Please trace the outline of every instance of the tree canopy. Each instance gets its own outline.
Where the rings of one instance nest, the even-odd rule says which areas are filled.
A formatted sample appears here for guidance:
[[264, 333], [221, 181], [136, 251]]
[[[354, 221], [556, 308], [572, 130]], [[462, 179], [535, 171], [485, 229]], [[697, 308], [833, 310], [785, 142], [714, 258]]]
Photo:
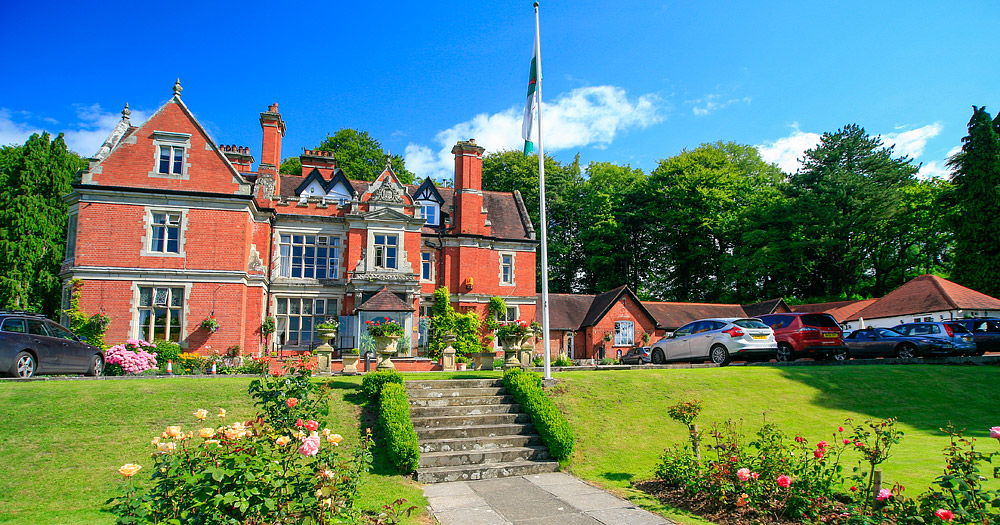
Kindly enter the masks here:
[[[386, 152], [378, 140], [370, 136], [368, 132], [343, 127], [332, 135], [328, 135], [315, 150], [333, 152], [338, 165], [349, 179], [372, 181], [381, 173], [385, 166]], [[414, 174], [406, 169], [403, 157], [397, 154], [391, 155], [392, 169], [402, 183], [407, 184], [414, 182]], [[297, 156], [283, 160], [280, 170], [282, 174], [301, 174], [301, 161]]]

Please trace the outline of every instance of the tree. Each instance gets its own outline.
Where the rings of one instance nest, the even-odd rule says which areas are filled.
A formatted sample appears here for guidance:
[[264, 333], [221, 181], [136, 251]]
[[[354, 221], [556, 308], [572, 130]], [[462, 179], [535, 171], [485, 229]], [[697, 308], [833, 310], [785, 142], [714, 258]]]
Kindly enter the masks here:
[[300, 157], [289, 157], [282, 161], [279, 171], [281, 174], [294, 175], [302, 175], [301, 170], [302, 166]]
[[71, 190], [71, 183], [76, 172], [85, 164], [78, 156], [68, 150], [61, 134], [52, 141], [47, 133], [32, 135], [23, 146], [0, 147], [0, 237], [0, 307], [37, 311], [56, 317], [59, 310], [61, 299], [60, 267], [63, 260], [65, 246], [68, 208], [62, 197]]
[[955, 244], [953, 277], [956, 282], [991, 296], [1000, 295], [1000, 284], [997, 280], [1000, 271], [1000, 186], [1000, 114], [994, 122], [984, 107], [973, 106], [973, 114], [968, 124], [968, 134], [963, 140], [962, 150], [950, 160], [949, 165], [953, 170], [952, 181], [954, 188], [952, 198], [957, 208], [952, 223]]
[[[348, 128], [342, 128], [332, 135], [328, 135], [316, 150], [333, 152], [338, 165], [349, 179], [372, 181], [381, 173], [385, 166], [386, 153], [379, 141], [370, 136], [367, 131], [359, 131]], [[407, 170], [403, 158], [398, 155], [391, 155], [392, 167], [394, 172], [402, 183], [407, 184], [414, 183], [414, 174]], [[284, 161], [281, 169], [285, 169]], [[294, 169], [290, 163], [289, 169]]]

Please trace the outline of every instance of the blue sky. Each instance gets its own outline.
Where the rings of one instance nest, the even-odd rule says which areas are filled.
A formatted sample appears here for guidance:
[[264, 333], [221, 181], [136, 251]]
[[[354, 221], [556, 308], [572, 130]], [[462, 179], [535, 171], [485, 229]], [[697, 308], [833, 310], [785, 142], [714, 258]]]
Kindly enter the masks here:
[[[318, 145], [326, 135], [346, 126], [368, 131], [394, 153], [401, 153], [418, 177], [451, 175], [450, 149], [456, 140], [474, 138], [490, 151], [521, 147], [520, 129], [534, 29], [532, 2], [284, 2], [60, 3], [3, 2], [0, 8], [6, 31], [0, 34], [6, 65], [0, 88], [0, 144], [21, 143], [34, 131], [66, 132], [69, 146], [86, 157], [94, 154], [129, 102], [135, 122], [147, 117], [169, 98], [175, 77], [182, 79], [184, 100], [218, 143], [247, 145], [260, 161], [259, 113], [276, 101], [289, 129], [283, 144], [284, 158]], [[944, 160], [960, 146], [973, 104], [1000, 110], [1000, 49], [993, 29], [1000, 18], [1000, 3], [987, 1], [781, 2], [718, 2], [550, 1], [541, 4], [545, 149], [565, 163], [579, 151], [582, 162], [605, 161], [651, 170], [663, 159], [706, 142], [721, 140], [757, 145], [766, 159], [794, 172], [797, 157], [824, 133], [855, 122], [923, 163], [923, 176], [945, 176]]]

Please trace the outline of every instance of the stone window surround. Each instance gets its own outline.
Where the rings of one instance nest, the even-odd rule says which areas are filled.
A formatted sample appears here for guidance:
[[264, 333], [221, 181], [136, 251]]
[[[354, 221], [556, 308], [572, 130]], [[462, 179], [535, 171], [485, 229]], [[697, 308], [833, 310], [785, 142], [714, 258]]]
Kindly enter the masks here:
[[79, 226], [78, 224], [79, 216], [78, 210], [74, 207], [68, 214], [67, 223], [67, 241], [64, 258], [65, 261], [70, 261], [74, 259]]
[[[414, 204], [418, 206], [420, 217], [424, 218], [426, 225], [435, 226], [439, 225], [440, 211], [440, 207], [437, 202], [430, 200], [417, 200]], [[432, 216], [429, 220], [424, 213], [427, 207], [433, 208]]]
[[[344, 297], [341, 295], [329, 295], [321, 292], [312, 294], [283, 293], [277, 292], [270, 298], [270, 313], [276, 320], [280, 317], [288, 318], [291, 314], [287, 312], [279, 315], [277, 306], [279, 299], [293, 300], [310, 299], [314, 301], [314, 309], [316, 299], [321, 299], [325, 301], [325, 313], [321, 315], [326, 319], [332, 318], [339, 319]], [[287, 343], [280, 345], [277, 342], [277, 334], [271, 343], [279, 348], [293, 349], [306, 348], [312, 347], [315, 342], [320, 341], [318, 335], [314, 341], [292, 345]], [[310, 317], [316, 318], [316, 314], [312, 314]], [[331, 312], [331, 302], [333, 305], [333, 312]], [[294, 314], [301, 318], [302, 314]], [[315, 325], [313, 329], [315, 337]]]
[[[144, 207], [144, 234], [141, 238], [141, 244], [140, 256], [163, 257], [186, 257], [185, 246], [190, 210], [189, 208], [150, 206]], [[153, 213], [178, 213], [181, 215], [179, 228], [178, 253], [160, 252], [155, 252], [150, 249], [150, 243], [152, 239]]]
[[[274, 253], [274, 269], [272, 273], [272, 278], [303, 279], [314, 279], [309, 277], [291, 277], [291, 272], [286, 276], [281, 275], [281, 248], [283, 244], [281, 240], [282, 235], [324, 237], [328, 238], [327, 245], [328, 274], [323, 280], [338, 280], [342, 279], [343, 272], [341, 267], [343, 263], [345, 252], [344, 240], [339, 232], [313, 231], [303, 231], [291, 229], [275, 230], [273, 243], [278, 248]], [[337, 253], [336, 262], [331, 264], [330, 250], [335, 248]], [[289, 264], [292, 256], [290, 248], [289, 257]], [[317, 247], [322, 246], [317, 243], [311, 246]], [[336, 276], [331, 276], [331, 273], [336, 273]]]
[[[515, 273], [516, 263], [516, 257], [515, 252], [509, 251], [498, 251], [499, 265], [498, 281], [500, 286], [515, 286], [516, 284]], [[510, 277], [509, 281], [504, 281], [503, 272], [504, 274], [504, 256], [510, 256]]]
[[[191, 137], [191, 133], [182, 133], [162, 131], [153, 131], [153, 138], [152, 142], [154, 146], [153, 155], [153, 168], [147, 175], [153, 178], [163, 178], [181, 180], [189, 180], [190, 177], [189, 172], [191, 165], [190, 161]], [[170, 147], [180, 147], [184, 148], [184, 160], [182, 164], [182, 173], [178, 174], [170, 173], [159, 173], [159, 167], [161, 146]]]
[[140, 334], [139, 317], [140, 288], [146, 287], [161, 288], [184, 288], [184, 297], [182, 301], [181, 312], [180, 338], [179, 345], [184, 349], [188, 349], [187, 334], [190, 314], [189, 305], [193, 283], [189, 282], [149, 281], [133, 281], [131, 287], [132, 297], [130, 301], [130, 312], [131, 316], [129, 326], [129, 334], [134, 338], [138, 339]]
[[[436, 257], [433, 251], [421, 251], [421, 257], [420, 280], [422, 282], [434, 282], [435, 276]], [[424, 265], [426, 261], [429, 265], [429, 274], [427, 278], [424, 277]], [[428, 261], [423, 260], [425, 254], [429, 255]]]
[[[407, 257], [407, 252], [404, 247], [405, 235], [405, 231], [398, 229], [369, 229], [367, 233], [367, 241], [365, 249], [365, 262], [366, 270], [370, 272], [379, 272], [384, 271], [404, 273], [412, 270]], [[396, 264], [395, 268], [391, 268], [381, 267], [376, 265], [375, 249], [375, 235], [396, 236]]]

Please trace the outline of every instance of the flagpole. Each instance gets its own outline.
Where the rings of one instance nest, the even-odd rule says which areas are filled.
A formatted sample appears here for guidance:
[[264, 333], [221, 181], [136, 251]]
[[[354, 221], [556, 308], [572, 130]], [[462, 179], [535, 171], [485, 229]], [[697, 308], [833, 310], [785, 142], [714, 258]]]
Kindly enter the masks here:
[[542, 127], [542, 99], [541, 95], [542, 75], [540, 47], [539, 4], [536, 0], [534, 6], [536, 27], [535, 44], [535, 54], [537, 75], [535, 91], [537, 114], [540, 202], [541, 244], [542, 317], [544, 364], [544, 379], [551, 379], [550, 334], [548, 280], [546, 198], [544, 172], [544, 151]]

